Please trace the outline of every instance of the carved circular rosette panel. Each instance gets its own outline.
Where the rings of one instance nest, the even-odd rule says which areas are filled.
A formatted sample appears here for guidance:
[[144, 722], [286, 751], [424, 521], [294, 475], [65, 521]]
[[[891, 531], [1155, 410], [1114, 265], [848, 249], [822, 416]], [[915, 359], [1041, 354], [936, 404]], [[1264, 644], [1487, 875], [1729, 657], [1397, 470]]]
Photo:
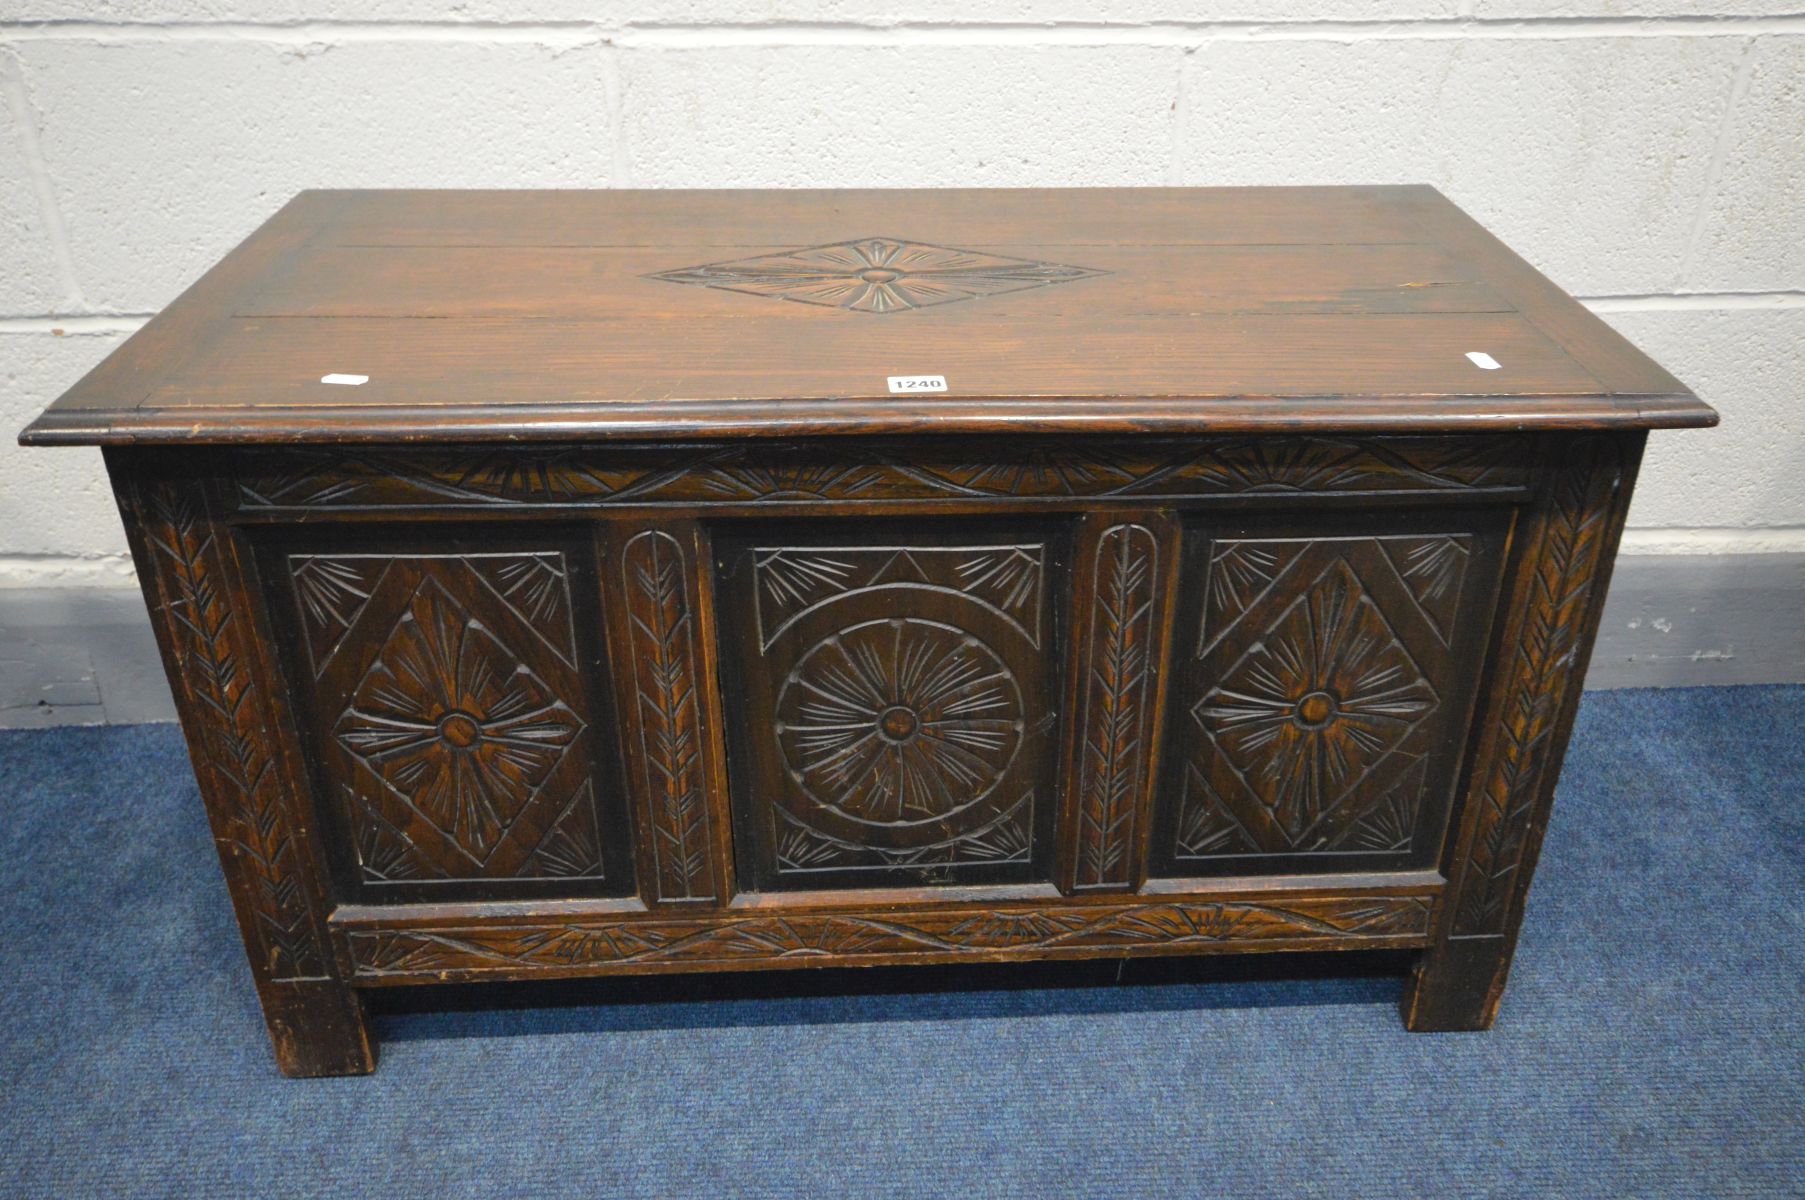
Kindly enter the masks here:
[[1019, 752], [1025, 733], [1023, 694], [1013, 672], [990, 646], [972, 633], [944, 623], [916, 618], [892, 618], [851, 625], [827, 635], [803, 653], [786, 679], [777, 700], [775, 734], [786, 768], [807, 804], [796, 815], [844, 836], [849, 821], [861, 840], [895, 846], [942, 841], [995, 816], [982, 802], [999, 785]]

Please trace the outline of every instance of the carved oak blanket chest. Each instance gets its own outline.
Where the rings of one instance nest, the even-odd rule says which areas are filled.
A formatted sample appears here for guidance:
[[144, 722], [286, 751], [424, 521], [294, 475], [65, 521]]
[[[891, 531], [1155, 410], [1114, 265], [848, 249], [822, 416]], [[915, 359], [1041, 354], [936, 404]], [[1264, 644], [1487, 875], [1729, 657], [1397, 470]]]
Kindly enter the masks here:
[[104, 445], [281, 1069], [297, 1076], [372, 1070], [364, 989], [452, 981], [644, 972], [1321, 948], [1420, 950], [1402, 1005], [1411, 1029], [1484, 1029], [1496, 1012], [1646, 430], [1714, 424], [1714, 412], [1430, 188], [847, 192], [309, 192], [298, 197], [31, 425], [26, 443]]

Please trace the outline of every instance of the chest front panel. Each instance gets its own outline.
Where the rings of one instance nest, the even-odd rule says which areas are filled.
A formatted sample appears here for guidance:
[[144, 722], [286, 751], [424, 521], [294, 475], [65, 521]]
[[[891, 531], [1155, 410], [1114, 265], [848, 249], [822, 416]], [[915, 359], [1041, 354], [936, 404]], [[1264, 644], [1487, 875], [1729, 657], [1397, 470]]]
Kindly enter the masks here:
[[1432, 870], [1448, 836], [1514, 527], [1535, 475], [1529, 438], [1440, 438], [984, 443], [981, 453], [873, 444], [436, 451], [429, 455], [255, 454], [235, 464], [238, 520], [253, 546], [294, 694], [312, 791], [342, 896], [363, 903], [636, 895], [651, 905], [717, 906], [737, 895], [990, 887], [1131, 893], [1148, 880]]
[[851, 522], [788, 523], [725, 533], [716, 541], [721, 603], [741, 618], [721, 624], [726, 653], [726, 692], [744, 705], [727, 719], [742, 879], [762, 888], [1025, 880], [1046, 872], [1053, 806], [1066, 534], [1058, 523], [944, 520], [905, 526]]
[[1358, 514], [1314, 521], [1280, 518], [1187, 530], [1165, 766], [1158, 801], [1151, 869], [1167, 877], [1393, 869], [1434, 865], [1448, 817], [1497, 591], [1506, 525], [1500, 514], [1452, 510], [1434, 515]]
[[329, 527], [271, 539], [263, 557], [273, 611], [290, 637], [284, 640], [319, 806], [332, 839], [338, 877], [349, 896], [392, 900], [631, 893], [630, 846], [614, 759], [611, 709], [598, 691], [600, 656], [588, 543], [563, 529], [457, 530], [425, 525], [396, 535]]

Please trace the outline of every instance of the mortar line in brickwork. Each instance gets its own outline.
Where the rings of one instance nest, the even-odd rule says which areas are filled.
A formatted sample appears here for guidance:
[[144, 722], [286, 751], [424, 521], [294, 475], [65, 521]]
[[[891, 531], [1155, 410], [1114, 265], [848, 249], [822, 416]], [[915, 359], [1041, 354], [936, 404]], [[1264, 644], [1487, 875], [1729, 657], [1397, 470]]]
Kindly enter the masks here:
[[1659, 311], [1755, 310], [1805, 308], [1805, 291], [1782, 290], [1756, 292], [1660, 293], [1583, 296], [1577, 297], [1592, 311], [1600, 313]]
[[38, 115], [32, 103], [24, 76], [23, 63], [8, 49], [0, 46], [0, 100], [12, 112], [19, 150], [38, 206], [44, 237], [61, 277], [64, 304], [74, 310], [87, 306], [79, 283], [70, 242], [41, 146]]
[[625, 22], [614, 35], [616, 43], [627, 48], [688, 48], [779, 45], [920, 44], [1168, 45], [1187, 47], [1214, 41], [1293, 41], [1481, 40], [1722, 37], [1805, 32], [1805, 13], [1774, 17], [1568, 18], [1491, 19], [1469, 18], [1270, 22], [1222, 21], [1125, 23], [1097, 22], [992, 23], [904, 22], [880, 23], [830, 22], [685, 24]]
[[0, 316], [0, 335], [38, 334], [42, 335], [83, 336], [134, 333], [150, 319], [150, 315], [63, 315]]
[[0, 37], [13, 41], [104, 38], [110, 41], [244, 40], [289, 43], [402, 40], [489, 43], [546, 43], [574, 45], [603, 40], [644, 48], [829, 44], [1093, 44], [1194, 45], [1201, 41], [1501, 39], [1741, 36], [1805, 32], [1805, 12], [1775, 16], [1567, 17], [1491, 18], [1469, 16], [1356, 20], [1133, 22], [782, 21], [738, 23], [431, 21], [180, 22], [0, 21]]
[[1751, 84], [1758, 40], [1751, 37], [1745, 42], [1730, 81], [1707, 169], [1705, 182], [1674, 280], [1678, 286], [1689, 278], [1695, 265], [1732, 143], [1736, 118]]

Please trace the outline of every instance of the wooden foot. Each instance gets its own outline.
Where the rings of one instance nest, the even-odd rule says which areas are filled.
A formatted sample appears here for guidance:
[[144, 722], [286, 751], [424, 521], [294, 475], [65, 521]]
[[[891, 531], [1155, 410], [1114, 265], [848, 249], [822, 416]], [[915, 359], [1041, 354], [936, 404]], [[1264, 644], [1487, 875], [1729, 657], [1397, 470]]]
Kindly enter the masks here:
[[284, 1075], [295, 1078], [368, 1074], [375, 1069], [378, 1048], [371, 1034], [360, 992], [328, 979], [266, 984], [262, 989], [263, 1007], [277, 1062]]
[[1510, 963], [1510, 944], [1502, 937], [1452, 938], [1423, 953], [1405, 987], [1400, 1006], [1407, 1029], [1418, 1032], [1482, 1031], [1490, 1028], [1496, 1017]]

